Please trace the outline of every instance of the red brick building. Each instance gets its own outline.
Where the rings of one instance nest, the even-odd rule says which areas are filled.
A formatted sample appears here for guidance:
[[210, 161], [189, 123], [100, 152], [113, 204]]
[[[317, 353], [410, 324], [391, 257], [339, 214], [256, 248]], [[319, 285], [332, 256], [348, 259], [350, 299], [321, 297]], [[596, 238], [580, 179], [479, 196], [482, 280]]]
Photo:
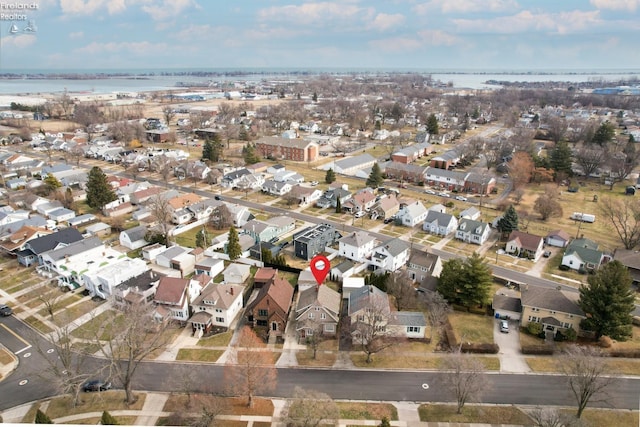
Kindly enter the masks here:
[[286, 160], [304, 162], [311, 162], [316, 161], [319, 157], [319, 145], [314, 142], [302, 139], [293, 139], [278, 137], [263, 137], [256, 141], [256, 149], [260, 156], [277, 160]]

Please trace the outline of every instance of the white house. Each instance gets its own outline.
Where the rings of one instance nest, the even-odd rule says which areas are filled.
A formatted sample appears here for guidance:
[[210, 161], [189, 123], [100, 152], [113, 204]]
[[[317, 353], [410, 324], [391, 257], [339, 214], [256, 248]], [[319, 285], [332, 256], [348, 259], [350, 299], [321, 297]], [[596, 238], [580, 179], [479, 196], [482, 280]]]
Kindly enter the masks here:
[[224, 268], [224, 261], [221, 259], [217, 259], [209, 257], [204, 257], [202, 260], [196, 261], [194, 269], [195, 269], [194, 274], [197, 275], [204, 274], [211, 277], [214, 277], [223, 272]]
[[156, 243], [145, 247], [142, 251], [142, 256], [145, 260], [154, 262], [156, 261], [156, 257], [167, 249], [166, 246], [159, 243]]
[[103, 299], [107, 299], [114, 294], [114, 289], [122, 283], [132, 278], [140, 275], [149, 269], [145, 261], [139, 258], [130, 258], [126, 257], [114, 264], [105, 266], [93, 272], [88, 272], [83, 275], [83, 279], [85, 287], [91, 296], [97, 296]]
[[489, 224], [469, 219], [461, 219], [457, 228], [455, 238], [466, 242], [481, 245], [485, 243], [489, 236], [490, 232]]
[[410, 248], [409, 243], [398, 238], [394, 238], [375, 248], [370, 261], [369, 262], [377, 268], [392, 272], [397, 270], [406, 264], [410, 255]]
[[292, 184], [289, 182], [278, 182], [274, 180], [266, 180], [262, 186], [262, 191], [269, 194], [276, 196], [282, 196], [290, 192], [292, 188]]
[[59, 223], [67, 221], [75, 217], [76, 215], [74, 211], [69, 209], [63, 208], [59, 208], [48, 213], [48, 218]]
[[404, 226], [413, 227], [423, 222], [427, 216], [428, 211], [425, 207], [420, 201], [416, 201], [401, 208], [396, 215], [397, 220], [401, 222]]
[[426, 327], [426, 320], [423, 312], [411, 312], [401, 311], [399, 312], [390, 312], [386, 327], [386, 332], [390, 335], [396, 337], [401, 337], [413, 339], [422, 339], [425, 337]]
[[359, 262], [363, 262], [370, 257], [373, 251], [376, 240], [375, 238], [364, 231], [357, 231], [339, 239], [339, 255], [348, 259]]
[[194, 291], [190, 292], [190, 279], [167, 277], [162, 277], [159, 281], [154, 299], [156, 306], [156, 316], [162, 319], [176, 320], [182, 322], [186, 322], [189, 317], [189, 311], [188, 302], [190, 293], [199, 294]]
[[365, 281], [364, 277], [343, 277], [342, 288], [343, 298], [349, 298], [350, 294], [355, 291], [364, 287], [365, 285]]
[[458, 226], [458, 220], [453, 215], [430, 209], [428, 212], [423, 224], [423, 230], [429, 233], [444, 236], [454, 233]]
[[481, 212], [476, 207], [472, 206], [460, 212], [459, 217], [460, 219], [464, 218], [473, 220], [477, 220], [481, 217]]
[[145, 238], [147, 231], [147, 227], [144, 225], [140, 225], [127, 230], [121, 231], [119, 235], [119, 243], [123, 246], [130, 250], [134, 250], [142, 247], [148, 244]]
[[209, 283], [193, 301], [191, 305], [193, 314], [189, 320], [195, 334], [203, 334], [211, 331], [214, 327], [229, 328], [232, 323], [241, 311], [243, 306], [243, 298], [244, 286], [236, 283]]
[[245, 283], [250, 276], [250, 266], [244, 264], [232, 263], [223, 271], [224, 283], [233, 283], [238, 284]]

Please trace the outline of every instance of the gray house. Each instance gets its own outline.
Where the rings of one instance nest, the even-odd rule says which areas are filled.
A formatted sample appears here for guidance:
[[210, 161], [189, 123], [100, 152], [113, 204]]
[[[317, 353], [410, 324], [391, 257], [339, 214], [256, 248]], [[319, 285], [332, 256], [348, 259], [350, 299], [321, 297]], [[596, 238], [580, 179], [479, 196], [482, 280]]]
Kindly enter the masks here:
[[307, 260], [311, 260], [317, 254], [324, 252], [326, 246], [332, 245], [342, 236], [331, 225], [325, 224], [319, 224], [308, 228], [298, 233], [294, 234], [293, 240], [294, 248], [294, 252], [297, 257]]

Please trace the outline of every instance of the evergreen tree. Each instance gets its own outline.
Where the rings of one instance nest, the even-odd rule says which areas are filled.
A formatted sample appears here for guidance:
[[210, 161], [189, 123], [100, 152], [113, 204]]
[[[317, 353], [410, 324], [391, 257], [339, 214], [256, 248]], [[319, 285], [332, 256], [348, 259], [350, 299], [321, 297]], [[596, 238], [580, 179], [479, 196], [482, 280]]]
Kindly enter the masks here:
[[481, 256], [476, 253], [464, 260], [455, 258], [444, 262], [438, 283], [437, 290], [447, 301], [468, 307], [484, 305], [488, 300], [493, 279], [490, 269]]
[[107, 182], [107, 178], [101, 168], [94, 166], [90, 171], [88, 175], [88, 180], [86, 186], [86, 200], [88, 205], [93, 208], [101, 209], [108, 203], [117, 199], [116, 195], [109, 183]]
[[331, 168], [327, 170], [325, 177], [325, 181], [327, 184], [331, 184], [332, 183], [336, 180], [336, 176], [335, 173], [332, 168]]
[[318, 101], [318, 97], [317, 92], [314, 92], [312, 96], [312, 100], [313, 102], [317, 102]]
[[240, 257], [242, 251], [240, 246], [238, 233], [234, 226], [231, 226], [229, 230], [227, 249], [227, 253], [229, 257], [232, 261]]
[[624, 341], [632, 336], [632, 312], [634, 308], [634, 297], [631, 287], [632, 280], [627, 268], [618, 261], [613, 261], [606, 264], [586, 280], [588, 284], [580, 286], [580, 306], [587, 315], [587, 319], [583, 321], [583, 325], [586, 329], [593, 330], [596, 335], [596, 339], [604, 335], [616, 340]]
[[35, 420], [34, 423], [37, 424], [54, 424], [50, 417], [43, 412], [39, 409], [38, 409], [35, 416]]
[[591, 142], [597, 144], [601, 146], [605, 146], [607, 144], [612, 141], [615, 136], [615, 129], [613, 124], [607, 121], [601, 124], [598, 128], [594, 134]]
[[203, 145], [202, 159], [205, 160], [212, 160], [213, 154], [213, 146], [212, 142], [208, 139], [206, 139]]
[[439, 133], [439, 127], [437, 117], [434, 115], [436, 114], [432, 114], [428, 116], [426, 125], [427, 131], [429, 134], [436, 135]]
[[54, 175], [48, 174], [46, 178], [43, 181], [47, 190], [47, 193], [50, 193], [58, 189], [58, 188], [62, 187], [62, 184]]
[[117, 425], [119, 424], [117, 420], [107, 411], [105, 409], [102, 414], [100, 424], [103, 425]]
[[336, 205], [335, 212], [338, 213], [342, 213], [342, 209], [341, 200], [338, 198], [336, 201]]
[[572, 155], [571, 150], [567, 142], [561, 139], [555, 146], [552, 150], [550, 154], [550, 160], [551, 168], [557, 173], [561, 172], [566, 174], [570, 176], [572, 175], [571, 162], [572, 164]]
[[368, 178], [366, 181], [366, 185], [374, 189], [381, 185], [384, 181], [381, 170], [378, 163], [374, 163], [372, 169]]
[[208, 237], [205, 229], [203, 227], [203, 229], [199, 231], [196, 235], [196, 237], [195, 246], [201, 248], [205, 248], [207, 247], [207, 243]]
[[497, 229], [501, 232], [503, 236], [507, 236], [513, 231], [518, 229], [518, 222], [519, 220], [518, 215], [513, 205], [510, 205], [502, 217], [498, 220], [497, 225]]
[[259, 162], [260, 158], [258, 154], [254, 145], [250, 143], [248, 143], [243, 149], [242, 151], [244, 160], [246, 164], [254, 164]]

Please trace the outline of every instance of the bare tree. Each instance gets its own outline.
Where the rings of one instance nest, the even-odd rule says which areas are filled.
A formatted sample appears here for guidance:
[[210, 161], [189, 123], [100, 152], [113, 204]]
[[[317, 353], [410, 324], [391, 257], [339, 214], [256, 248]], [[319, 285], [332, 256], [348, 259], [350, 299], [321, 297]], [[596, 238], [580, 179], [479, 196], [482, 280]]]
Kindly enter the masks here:
[[562, 427], [567, 426], [567, 422], [562, 415], [555, 408], [541, 407], [537, 407], [528, 414], [533, 420], [536, 427]]
[[228, 406], [225, 400], [218, 396], [211, 394], [204, 395], [199, 395], [195, 397], [195, 404], [200, 410], [198, 418], [194, 420], [193, 424], [190, 424], [194, 427], [214, 427], [218, 424], [216, 418], [227, 410]]
[[558, 217], [562, 215], [562, 207], [557, 200], [559, 196], [555, 186], [547, 185], [545, 188], [545, 192], [537, 198], [534, 204], [534, 211], [540, 214], [542, 220], [545, 221], [551, 217]]
[[384, 298], [372, 298], [357, 317], [352, 326], [355, 335], [354, 339], [366, 355], [366, 363], [372, 363], [372, 355], [377, 353], [393, 345], [395, 341], [390, 335], [387, 326], [390, 316], [390, 309], [386, 294]]
[[628, 198], [623, 200], [607, 197], [602, 199], [599, 205], [599, 209], [602, 214], [610, 225], [616, 232], [625, 248], [630, 250], [636, 247], [640, 242], [640, 201]]
[[430, 338], [432, 339], [436, 336], [440, 336], [440, 331], [447, 321], [448, 315], [451, 309], [448, 303], [440, 293], [436, 292], [428, 292], [423, 294], [422, 299], [427, 311], [427, 318], [431, 329]]
[[126, 305], [122, 311], [108, 310], [105, 318], [95, 332], [94, 339], [100, 347], [101, 354], [108, 360], [112, 376], [121, 383], [125, 391], [127, 405], [134, 403], [137, 399], [133, 392], [132, 385], [137, 369], [143, 361], [156, 351], [167, 346], [169, 338], [167, 331], [169, 324], [167, 319], [158, 320], [154, 318], [155, 307], [151, 305], [146, 305], [142, 302]]
[[84, 156], [84, 151], [82, 146], [80, 145], [74, 145], [76, 146], [72, 147], [69, 153], [71, 157], [75, 162], [76, 166], [79, 166], [80, 161]]
[[230, 227], [233, 223], [232, 215], [229, 209], [223, 202], [222, 204], [214, 208], [210, 216], [210, 223], [215, 229], [219, 230], [224, 229]]
[[405, 270], [389, 274], [386, 281], [387, 293], [394, 297], [395, 306], [398, 311], [415, 308], [417, 305], [417, 292]]
[[548, 128], [547, 133], [550, 139], [555, 143], [557, 143], [564, 138], [567, 131], [568, 127], [567, 121], [563, 118], [557, 115], [543, 114], [542, 119], [543, 124], [546, 124]]
[[171, 105], [167, 105], [162, 108], [162, 111], [163, 117], [167, 126], [169, 126], [171, 121], [172, 120], [173, 120], [176, 115], [176, 113], [174, 109]]
[[90, 142], [96, 129], [94, 126], [103, 120], [103, 114], [98, 103], [84, 103], [76, 104], [74, 110], [74, 121], [77, 123], [82, 125], [87, 133], [88, 139]]
[[324, 393], [312, 390], [306, 390], [299, 387], [295, 387], [292, 399], [288, 401], [282, 416], [284, 422], [287, 426], [296, 427], [317, 427], [321, 425], [335, 425], [340, 415], [340, 411], [336, 403], [332, 400], [330, 396]]
[[305, 340], [309, 348], [311, 348], [313, 352], [313, 359], [315, 360], [317, 356], [317, 351], [321, 343], [325, 340], [324, 331], [324, 324], [318, 320], [320, 319], [306, 319], [305, 326], [310, 326], [311, 334], [306, 334]]
[[88, 372], [84, 367], [88, 354], [81, 348], [74, 348], [71, 333], [71, 323], [66, 323], [65, 325], [54, 330], [48, 337], [50, 342], [54, 343], [55, 349], [55, 357], [48, 353], [49, 349], [49, 345], [43, 346], [44, 341], [38, 337], [34, 337], [33, 342], [37, 352], [41, 355], [46, 365], [44, 368], [43, 376], [54, 383], [61, 394], [69, 394], [72, 398], [70, 404], [74, 407], [82, 403], [81, 398], [82, 385], [91, 375], [95, 375], [95, 372]]
[[534, 165], [533, 161], [528, 153], [520, 151], [514, 154], [509, 166], [509, 172], [513, 185], [514, 189], [520, 188], [531, 181], [532, 176], [534, 169]]
[[575, 155], [575, 160], [577, 164], [581, 167], [583, 172], [584, 172], [585, 176], [589, 176], [595, 172], [604, 162], [606, 158], [605, 150], [601, 149], [591, 149], [586, 147], [582, 147]]
[[57, 286], [53, 289], [49, 289], [48, 291], [40, 293], [37, 298], [43, 304], [46, 311], [49, 315], [53, 323], [54, 317], [55, 312], [58, 308], [59, 303], [62, 296], [62, 294]]
[[274, 389], [277, 382], [277, 372], [272, 362], [272, 355], [261, 340], [250, 327], [244, 326], [241, 332], [235, 354], [231, 357], [224, 370], [225, 383], [228, 385], [229, 391], [232, 395], [240, 395], [247, 398], [247, 406], [252, 407], [255, 394]]
[[455, 396], [457, 404], [457, 413], [460, 414], [465, 404], [470, 401], [477, 400], [480, 396], [482, 391], [486, 388], [489, 380], [486, 375], [484, 366], [478, 359], [470, 355], [461, 353], [459, 349], [444, 360], [444, 368], [448, 370], [448, 375], [442, 376], [443, 387]]
[[157, 222], [160, 227], [161, 232], [166, 238], [168, 243], [170, 238], [169, 234], [169, 230], [171, 226], [172, 214], [172, 209], [167, 198], [160, 193], [157, 193], [152, 199], [149, 205], [150, 212]]
[[599, 349], [589, 346], [578, 346], [574, 345], [568, 347], [561, 359], [560, 364], [562, 371], [566, 377], [570, 390], [574, 397], [578, 406], [576, 416], [579, 419], [591, 399], [605, 392], [606, 388], [610, 386], [613, 381], [611, 377], [604, 376], [607, 367], [606, 362]]

